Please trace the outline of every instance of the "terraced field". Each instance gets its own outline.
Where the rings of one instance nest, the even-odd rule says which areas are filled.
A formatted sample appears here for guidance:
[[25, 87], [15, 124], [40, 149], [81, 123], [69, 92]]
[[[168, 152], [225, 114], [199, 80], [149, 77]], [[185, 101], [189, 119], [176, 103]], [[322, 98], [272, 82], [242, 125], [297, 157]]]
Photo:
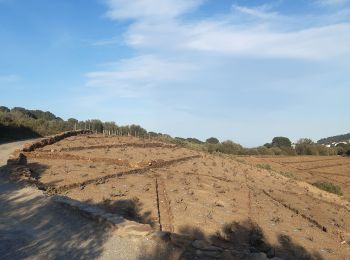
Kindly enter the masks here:
[[330, 182], [340, 186], [345, 198], [350, 201], [350, 158], [338, 156], [294, 156], [292, 157], [245, 157], [239, 158], [247, 162], [256, 165], [262, 165], [267, 164], [271, 166], [273, 170], [293, 175], [296, 178], [309, 183], [313, 183], [317, 181], [321, 181]]
[[[345, 158], [331, 157], [323, 157], [239, 158], [207, 154], [156, 141], [131, 137], [107, 137], [100, 135], [79, 135], [64, 139], [54, 144], [25, 153], [32, 176], [55, 192], [66, 195], [70, 198], [99, 206], [110, 212], [138, 222], [150, 224], [155, 230], [169, 231], [174, 235], [207, 241], [216, 246], [233, 252], [262, 252], [269, 257], [278, 256], [288, 259], [348, 259], [350, 252], [350, 207], [348, 186], [343, 186], [344, 198], [320, 190], [304, 181], [310, 182], [325, 179], [347, 185], [350, 160]], [[283, 176], [275, 171], [292, 171], [301, 181]], [[266, 170], [253, 166], [260, 163], [269, 163], [273, 170]], [[173, 242], [178, 246], [188, 246], [181, 243], [181, 239]], [[212, 250], [212, 257], [217, 257], [218, 250]]]

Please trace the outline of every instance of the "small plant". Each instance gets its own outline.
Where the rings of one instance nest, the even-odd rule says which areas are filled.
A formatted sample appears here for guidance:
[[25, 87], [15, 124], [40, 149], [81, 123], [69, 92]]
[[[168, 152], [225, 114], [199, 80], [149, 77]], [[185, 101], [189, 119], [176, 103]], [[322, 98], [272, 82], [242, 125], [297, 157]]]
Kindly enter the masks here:
[[340, 195], [344, 195], [343, 194], [340, 187], [330, 182], [326, 182], [318, 181], [311, 184], [314, 186], [325, 191], [336, 194], [342, 196]]
[[288, 178], [296, 180], [297, 179], [293, 173], [287, 172], [280, 172], [280, 174]]
[[257, 164], [256, 167], [260, 169], [271, 170], [272, 170], [272, 167], [268, 164]]

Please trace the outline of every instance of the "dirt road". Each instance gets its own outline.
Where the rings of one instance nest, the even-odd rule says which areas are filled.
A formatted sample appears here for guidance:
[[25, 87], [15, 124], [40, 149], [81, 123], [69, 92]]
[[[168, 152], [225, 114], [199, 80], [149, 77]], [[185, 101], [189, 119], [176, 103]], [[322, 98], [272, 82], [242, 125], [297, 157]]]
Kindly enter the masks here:
[[6, 162], [10, 155], [15, 149], [19, 149], [20, 148], [25, 144], [27, 143], [39, 139], [34, 139], [30, 140], [27, 140], [15, 142], [8, 143], [4, 144], [0, 144], [0, 167], [6, 164]]
[[65, 209], [54, 203], [49, 198], [36, 188], [26, 187], [18, 183], [10, 182], [1, 176], [4, 169], [3, 165], [12, 151], [19, 148], [29, 141], [22, 141], [18, 142], [0, 145], [0, 251], [1, 259], [97, 259], [143, 259], [147, 251], [152, 251], [155, 243], [145, 238], [133, 238], [120, 237], [116, 235], [106, 227], [86, 219], [69, 210]]

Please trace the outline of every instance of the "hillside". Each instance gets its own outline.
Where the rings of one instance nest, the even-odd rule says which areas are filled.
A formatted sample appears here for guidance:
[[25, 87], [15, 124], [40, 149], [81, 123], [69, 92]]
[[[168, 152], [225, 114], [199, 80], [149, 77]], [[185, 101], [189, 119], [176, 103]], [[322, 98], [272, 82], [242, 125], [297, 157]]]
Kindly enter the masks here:
[[318, 144], [325, 144], [323, 145], [332, 144], [334, 142], [338, 143], [339, 142], [349, 142], [350, 138], [350, 133], [348, 133], [346, 134], [333, 136], [325, 138], [323, 138], [317, 141]]
[[[140, 259], [269, 259], [330, 259], [347, 259], [350, 251], [350, 212], [349, 195], [344, 184], [344, 196], [339, 196], [322, 190], [303, 181], [339, 181], [339, 183], [349, 183], [349, 171], [350, 159], [345, 157], [275, 157], [274, 161], [259, 162], [264, 164], [255, 166], [254, 161], [248, 162], [252, 157], [239, 157], [220, 154], [210, 154], [189, 149], [155, 139], [141, 138], [130, 136], [110, 136], [92, 133], [75, 135], [71, 135], [51, 137], [26, 146], [8, 165], [11, 178], [26, 181], [47, 192], [48, 196], [61, 199], [55, 200], [75, 211], [84, 211], [80, 214], [100, 223], [102, 218], [112, 226], [117, 234], [130, 234], [131, 230], [152, 239], [151, 233], [166, 235], [166, 245], [173, 248], [167, 252], [178, 252], [179, 257], [169, 257], [157, 258], [152, 256]], [[270, 167], [266, 167], [265, 162], [271, 163]], [[310, 172], [312, 179], [306, 180]], [[285, 171], [293, 170], [293, 175]], [[268, 160], [273, 157], [264, 157]]]

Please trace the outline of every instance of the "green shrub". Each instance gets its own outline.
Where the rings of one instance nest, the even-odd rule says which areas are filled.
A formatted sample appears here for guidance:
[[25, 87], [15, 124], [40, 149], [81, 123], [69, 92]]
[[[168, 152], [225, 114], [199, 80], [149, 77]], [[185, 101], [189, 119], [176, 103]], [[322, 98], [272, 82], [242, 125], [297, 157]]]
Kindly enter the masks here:
[[318, 188], [326, 191], [332, 193], [339, 195], [343, 195], [343, 194], [340, 187], [330, 182], [326, 182], [318, 181], [316, 183], [315, 181], [312, 185], [316, 186]]
[[278, 147], [273, 147], [269, 149], [273, 152], [274, 155], [282, 155], [283, 153], [283, 151]]
[[272, 170], [272, 167], [268, 164], [257, 164], [256, 167], [260, 168], [258, 169]]
[[261, 155], [274, 155], [274, 152], [270, 149], [265, 146], [259, 146], [261, 147], [257, 147], [258, 153]]
[[229, 140], [227, 140], [218, 145], [217, 151], [222, 153], [231, 154], [239, 154], [239, 153], [243, 148], [242, 146]]

